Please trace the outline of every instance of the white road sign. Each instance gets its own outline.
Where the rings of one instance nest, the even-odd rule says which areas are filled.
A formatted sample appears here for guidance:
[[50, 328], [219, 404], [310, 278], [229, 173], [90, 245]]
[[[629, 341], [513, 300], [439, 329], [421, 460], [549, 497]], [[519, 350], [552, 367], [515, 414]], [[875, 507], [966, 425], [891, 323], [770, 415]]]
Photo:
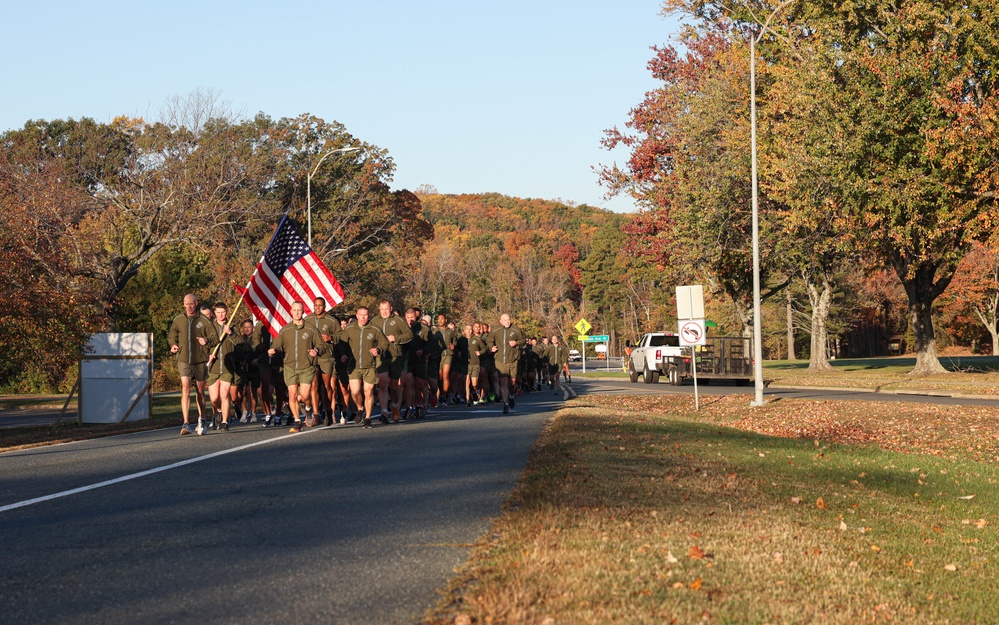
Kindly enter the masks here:
[[679, 335], [680, 345], [686, 347], [698, 345], [702, 346], [706, 344], [706, 336], [704, 319], [694, 319], [692, 320], [682, 320], [678, 322], [679, 329], [678, 333]]

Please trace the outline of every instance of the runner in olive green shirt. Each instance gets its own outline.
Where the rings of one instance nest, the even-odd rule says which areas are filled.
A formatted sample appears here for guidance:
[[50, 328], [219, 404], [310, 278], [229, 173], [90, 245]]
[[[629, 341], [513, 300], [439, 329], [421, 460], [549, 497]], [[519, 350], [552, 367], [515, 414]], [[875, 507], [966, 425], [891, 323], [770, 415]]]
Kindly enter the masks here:
[[189, 434], [193, 431], [189, 420], [191, 381], [194, 380], [196, 389], [196, 402], [198, 413], [198, 434], [204, 434], [204, 413], [206, 407], [204, 393], [208, 372], [207, 368], [208, 350], [214, 345], [210, 321], [202, 316], [198, 309], [198, 298], [192, 294], [187, 294], [183, 299], [184, 314], [178, 316], [174, 319], [168, 332], [168, 342], [171, 346], [169, 353], [177, 355], [177, 364], [182, 386], [181, 393], [181, 408], [183, 420], [181, 435]]
[[313, 303], [313, 314], [305, 318], [306, 323], [315, 329], [329, 348], [318, 360], [315, 377], [312, 387], [312, 405], [320, 409], [320, 418], [328, 425], [332, 424], [334, 417], [334, 409], [339, 403], [334, 383], [335, 365], [335, 356], [333, 347], [339, 341], [340, 324], [337, 318], [327, 313], [326, 309], [327, 304], [324, 298], [318, 296]]
[[551, 345], [548, 349], [547, 354], [547, 371], [554, 375], [553, 389], [556, 395], [561, 395], [560, 384], [560, 373], [563, 368], [568, 370], [568, 348], [562, 344], [558, 335], [553, 335], [551, 339]]
[[238, 365], [240, 339], [233, 330], [228, 319], [228, 308], [224, 302], [218, 302], [213, 308], [212, 328], [218, 343], [209, 356], [209, 368], [208, 389], [213, 412], [211, 423], [213, 429], [219, 428], [223, 431], [228, 431], [231, 406], [231, 397], [230, 390], [235, 381], [236, 372]]
[[451, 372], [455, 343], [458, 337], [455, 331], [448, 327], [448, 320], [445, 314], [440, 314], [437, 318], [437, 330], [441, 335], [444, 346], [444, 351], [442, 352], [439, 376], [439, 382], [441, 389], [441, 404], [446, 405], [453, 402], [452, 391], [452, 380]]
[[490, 333], [486, 342], [494, 356], [496, 369], [499, 377], [499, 389], [504, 406], [503, 411], [505, 415], [515, 404], [514, 396], [516, 392], [514, 385], [517, 374], [517, 367], [520, 354], [520, 349], [526, 342], [526, 337], [520, 329], [513, 325], [509, 314], [505, 313], [500, 316], [500, 327]]
[[310, 427], [316, 425], [311, 399], [311, 384], [314, 377], [317, 358], [326, 351], [326, 347], [317, 331], [303, 322], [304, 304], [296, 300], [291, 307], [292, 322], [283, 327], [274, 340], [271, 349], [267, 352], [272, 356], [279, 351], [284, 353], [284, 373], [285, 383], [288, 387], [289, 405], [294, 421], [290, 430], [293, 433], [301, 431], [303, 423], [300, 408], [304, 407], [306, 415], [306, 422]]
[[[355, 403], [359, 408], [363, 406], [363, 424], [366, 429], [371, 427], [371, 415], [374, 403], [374, 387], [380, 380], [376, 369], [379, 357], [389, 349], [390, 343], [383, 333], [375, 326], [369, 323], [369, 310], [365, 307], [359, 307], [356, 313], [356, 323], [349, 324], [342, 331], [340, 337], [340, 345], [344, 347], [340, 360], [346, 364], [352, 361], [353, 367], [348, 373], [350, 391]], [[361, 419], [360, 411], [354, 421]]]
[[379, 316], [371, 321], [371, 325], [382, 331], [389, 343], [389, 349], [381, 354], [378, 368], [379, 386], [379, 400], [381, 411], [380, 420], [384, 423], [388, 423], [389, 398], [391, 394], [391, 407], [393, 419], [398, 421], [400, 417], [400, 408], [402, 401], [402, 393], [401, 376], [408, 363], [404, 346], [412, 340], [412, 332], [408, 323], [396, 313], [391, 303], [387, 300], [382, 300], [379, 304]]

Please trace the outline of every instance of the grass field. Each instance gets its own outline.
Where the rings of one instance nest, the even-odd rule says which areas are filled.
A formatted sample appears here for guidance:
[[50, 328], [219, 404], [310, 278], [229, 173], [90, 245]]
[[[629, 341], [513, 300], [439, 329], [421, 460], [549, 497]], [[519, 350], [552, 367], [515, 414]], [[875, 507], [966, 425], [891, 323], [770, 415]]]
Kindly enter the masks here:
[[[0, 429], [0, 451], [7, 451], [35, 446], [67, 442], [167, 427], [175, 425], [179, 428], [182, 422], [179, 406], [179, 393], [153, 394], [151, 419], [120, 424], [77, 424], [74, 415], [69, 415], [72, 420], [56, 425], [7, 428]], [[47, 396], [40, 398], [23, 397], [13, 398], [0, 398], [0, 410], [7, 410], [16, 407], [33, 407], [59, 411], [65, 402], [65, 397]], [[192, 413], [196, 419], [197, 414], [192, 396]], [[75, 400], [70, 406], [71, 411], [75, 411]]]
[[[771, 386], [804, 386], [861, 389], [884, 392], [925, 390], [951, 394], [968, 395], [999, 395], [999, 357], [983, 356], [966, 357], [943, 357], [940, 362], [951, 372], [943, 375], [913, 377], [909, 375], [915, 364], [914, 357], [832, 360], [833, 371], [822, 373], [809, 373], [807, 361], [768, 361], [764, 363], [764, 378]], [[585, 373], [579, 372], [573, 374], [580, 378], [604, 378], [627, 379], [629, 375], [619, 370], [592, 369]]]
[[900, 406], [782, 400], [748, 414], [744, 399], [709, 399], [696, 414], [688, 398], [580, 398], [569, 402], [538, 442], [516, 493], [425, 622], [436, 625], [455, 623], [882, 623], [996, 623], [999, 593], [997, 524], [999, 520], [999, 420], [988, 409], [953, 407]]

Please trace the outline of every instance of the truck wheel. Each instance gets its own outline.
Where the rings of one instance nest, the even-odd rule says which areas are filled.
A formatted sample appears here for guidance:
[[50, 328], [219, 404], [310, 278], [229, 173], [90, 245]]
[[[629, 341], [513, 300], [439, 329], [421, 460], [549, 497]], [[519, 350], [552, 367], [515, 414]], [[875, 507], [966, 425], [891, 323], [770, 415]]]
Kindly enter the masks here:
[[667, 377], [670, 384], [674, 386], [682, 386], [682, 379], [680, 379], [678, 371], [675, 366], [670, 366], [667, 373]]
[[650, 384], [654, 383], [653, 372], [646, 368], [643, 372], [643, 380], [645, 384]]
[[639, 375], [637, 371], [635, 371], [633, 362], [629, 361], [628, 368], [628, 372], [629, 378], [632, 383], [637, 383], [638, 381]]

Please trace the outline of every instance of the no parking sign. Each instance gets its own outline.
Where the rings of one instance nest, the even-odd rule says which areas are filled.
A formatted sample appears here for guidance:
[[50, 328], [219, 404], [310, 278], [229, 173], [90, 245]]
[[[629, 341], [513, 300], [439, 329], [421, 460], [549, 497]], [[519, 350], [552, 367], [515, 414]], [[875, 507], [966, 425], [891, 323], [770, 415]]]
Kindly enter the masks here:
[[705, 323], [704, 319], [693, 319], [691, 320], [682, 320], [678, 322], [679, 330], [679, 341], [681, 346], [689, 347], [694, 346], [702, 346], [706, 344], [706, 340]]

